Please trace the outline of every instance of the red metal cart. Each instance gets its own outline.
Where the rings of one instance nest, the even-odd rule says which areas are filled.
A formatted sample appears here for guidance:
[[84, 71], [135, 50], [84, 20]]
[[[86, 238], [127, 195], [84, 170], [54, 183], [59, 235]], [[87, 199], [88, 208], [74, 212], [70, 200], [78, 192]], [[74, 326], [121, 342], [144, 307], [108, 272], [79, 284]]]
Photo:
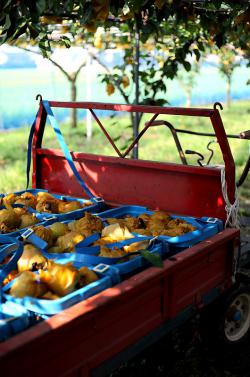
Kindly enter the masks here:
[[[239, 246], [240, 231], [235, 228], [227, 228], [214, 236], [165, 260], [163, 268], [151, 267], [104, 291], [48, 319], [0, 344], [0, 369], [2, 375], [17, 376], [103, 376], [120, 364], [160, 338], [191, 316], [224, 294], [230, 291], [234, 283]], [[227, 216], [221, 184], [221, 169], [217, 167], [183, 165], [137, 160], [126, 158], [133, 147], [150, 127], [157, 125], [155, 121], [166, 114], [176, 116], [206, 117], [210, 119], [224, 159], [228, 199], [232, 204], [235, 200], [235, 165], [217, 106], [211, 109], [191, 109], [168, 107], [136, 106], [79, 102], [74, 103], [50, 101], [49, 105], [53, 108], [77, 108], [89, 110], [117, 152], [118, 157], [108, 157], [76, 152], [71, 153], [78, 172], [97, 197], [101, 197], [109, 205], [133, 204], [144, 205], [151, 209], [159, 209], [190, 216], [206, 216], [219, 218], [225, 221]], [[50, 191], [79, 197], [83, 196], [81, 188], [75, 178], [61, 150], [43, 148], [42, 143], [47, 114], [43, 102], [40, 97], [40, 106], [36, 120], [34, 140], [32, 148], [33, 160], [32, 188], [42, 188]], [[152, 114], [151, 118], [136, 140], [123, 153], [117, 148], [95, 110], [106, 110]]]

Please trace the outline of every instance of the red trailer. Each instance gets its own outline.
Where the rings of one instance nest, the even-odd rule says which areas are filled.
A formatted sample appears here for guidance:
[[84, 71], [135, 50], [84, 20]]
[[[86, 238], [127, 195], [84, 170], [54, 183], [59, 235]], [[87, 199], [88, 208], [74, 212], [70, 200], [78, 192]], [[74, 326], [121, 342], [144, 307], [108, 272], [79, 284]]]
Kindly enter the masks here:
[[[250, 320], [250, 296], [247, 289], [238, 291], [234, 288], [240, 241], [240, 231], [235, 228], [226, 228], [217, 234], [165, 260], [163, 268], [151, 267], [100, 293], [61, 312], [0, 344], [0, 369], [2, 375], [15, 376], [104, 376], [124, 361], [136, 354], [196, 313], [230, 293], [224, 313], [223, 333], [225, 342], [233, 346], [247, 337]], [[124, 204], [142, 205], [152, 209], [166, 210], [171, 213], [193, 216], [205, 216], [227, 220], [226, 202], [235, 203], [235, 165], [217, 105], [210, 109], [140, 106], [78, 102], [74, 103], [49, 101], [50, 108], [71, 108], [88, 109], [103, 131], [117, 153], [118, 157], [109, 157], [78, 152], [71, 152], [77, 171], [96, 197], [102, 198], [108, 206], [112, 207]], [[137, 160], [126, 158], [133, 147], [150, 127], [157, 126], [163, 123], [155, 121], [164, 118], [165, 114], [173, 116], [206, 117], [210, 119], [223, 156], [225, 168], [226, 198], [222, 188], [220, 167], [194, 166]], [[32, 187], [83, 198], [82, 189], [75, 178], [65, 156], [61, 150], [44, 148], [42, 142], [46, 121], [49, 116], [45, 103], [41, 98], [35, 125], [35, 131], [32, 148], [33, 162]], [[135, 112], [151, 114], [151, 118], [144, 128], [124, 153], [118, 149], [105, 128], [96, 110], [105, 110], [125, 112]]]

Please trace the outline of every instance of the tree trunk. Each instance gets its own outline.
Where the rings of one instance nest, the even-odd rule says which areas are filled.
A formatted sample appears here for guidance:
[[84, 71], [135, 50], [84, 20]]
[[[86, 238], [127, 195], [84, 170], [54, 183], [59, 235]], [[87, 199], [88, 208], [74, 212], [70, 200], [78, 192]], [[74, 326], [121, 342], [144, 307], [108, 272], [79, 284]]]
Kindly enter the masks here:
[[[91, 101], [92, 95], [92, 75], [91, 71], [92, 59], [91, 55], [87, 55], [86, 66], [86, 101]], [[93, 131], [92, 121], [93, 119], [92, 115], [89, 110], [86, 110], [86, 132], [87, 140], [91, 140]]]
[[192, 101], [192, 90], [187, 90], [186, 95], [186, 107], [189, 108], [191, 107]]
[[231, 77], [227, 77], [226, 93], [226, 95], [227, 107], [230, 108], [231, 104]]
[[[134, 66], [134, 70], [135, 90], [135, 105], [139, 104], [139, 67], [140, 47], [140, 41], [139, 22], [137, 17], [136, 20], [135, 26], [136, 24], [135, 33], [135, 57], [134, 62], [135, 62]], [[139, 129], [140, 115], [137, 111], [134, 116], [133, 129], [133, 139], [135, 139], [138, 135]], [[133, 149], [133, 153], [132, 156], [134, 159], [138, 159], [139, 155], [138, 148], [138, 144], [136, 144]]]
[[[76, 128], [77, 126], [77, 110], [76, 108], [72, 108], [71, 110], [70, 117], [70, 123], [72, 128]], [[77, 89], [76, 84], [76, 80], [72, 79], [70, 83], [71, 89], [71, 97], [70, 97], [72, 102], [74, 102], [76, 101]]]

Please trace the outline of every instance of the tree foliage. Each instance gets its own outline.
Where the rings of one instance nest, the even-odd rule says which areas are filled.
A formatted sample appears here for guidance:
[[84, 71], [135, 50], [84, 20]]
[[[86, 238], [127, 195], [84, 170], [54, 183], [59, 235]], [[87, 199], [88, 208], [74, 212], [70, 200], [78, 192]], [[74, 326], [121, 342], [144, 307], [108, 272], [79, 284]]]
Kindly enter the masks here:
[[231, 78], [235, 69], [236, 68], [240, 66], [241, 62], [241, 58], [239, 54], [233, 47], [229, 45], [230, 46], [224, 46], [217, 52], [219, 59], [218, 67], [220, 72], [224, 76], [229, 80], [231, 80]]
[[[140, 104], [162, 105], [166, 104], [167, 78], [173, 79], [176, 75], [181, 64], [187, 72], [191, 70], [191, 56], [195, 57], [197, 61], [200, 59], [200, 49], [205, 50], [207, 41], [201, 33], [194, 21], [190, 20], [185, 26], [181, 25], [177, 28], [175, 22], [162, 22], [159, 26], [157, 34], [146, 38], [145, 37], [147, 25], [141, 25], [140, 30], [140, 37], [139, 80], [141, 84], [139, 93], [140, 99]], [[112, 48], [113, 45], [121, 48], [123, 52], [123, 61], [118, 65], [116, 65], [112, 71], [106, 70], [107, 71], [103, 76], [103, 80], [107, 85], [107, 94], [111, 94], [118, 89], [126, 102], [135, 102], [132, 89], [136, 80], [135, 75], [134, 66], [136, 61], [135, 52], [135, 34], [133, 28], [126, 24], [120, 26], [118, 30], [111, 39], [107, 30], [98, 36], [98, 43], [101, 48]]]
[[[174, 79], [177, 75], [180, 66], [188, 72], [192, 69], [190, 61], [194, 58], [199, 61], [200, 57], [209, 45], [219, 48], [229, 44], [240, 49], [246, 58], [250, 59], [250, 43], [249, 39], [250, 25], [250, 9], [249, 0], [228, 1], [214, 0], [86, 0], [77, 1], [71, 0], [62, 1], [50, 0], [1, 0], [0, 7], [0, 43], [14, 43], [24, 36], [29, 43], [37, 43], [44, 56], [49, 56], [54, 43], [69, 47], [74, 44], [82, 45], [86, 49], [92, 44], [99, 49], [113, 48], [118, 45], [124, 50], [123, 61], [111, 71], [104, 64], [96, 54], [90, 53], [104, 67], [106, 71], [102, 78], [109, 95], [113, 94], [115, 90], [119, 90], [125, 101], [134, 103], [163, 105], [166, 101], [166, 78]], [[131, 119], [134, 129], [134, 137], [138, 133], [139, 119]], [[94, 34], [100, 25], [106, 31], [102, 34]]]
[[[235, 44], [243, 50], [249, 50], [250, 8], [248, 0], [229, 1], [213, 0], [196, 1], [180, 0], [85, 0], [80, 1], [68, 0], [64, 1], [48, 0], [2, 0], [0, 6], [0, 38], [2, 43], [18, 39], [24, 32], [32, 39], [36, 39], [44, 53], [49, 50], [52, 36], [53, 25], [62, 23], [66, 21], [70, 23], [94, 32], [98, 26], [113, 22], [125, 23], [131, 26], [137, 19], [143, 27], [142, 38], [145, 41], [153, 35], [159, 34], [159, 26], [162, 22], [166, 26], [173, 23], [178, 29], [179, 25], [186, 26], [191, 21], [203, 31], [209, 34], [219, 47], [230, 41]], [[70, 42], [66, 37], [61, 36], [59, 41], [69, 47]]]

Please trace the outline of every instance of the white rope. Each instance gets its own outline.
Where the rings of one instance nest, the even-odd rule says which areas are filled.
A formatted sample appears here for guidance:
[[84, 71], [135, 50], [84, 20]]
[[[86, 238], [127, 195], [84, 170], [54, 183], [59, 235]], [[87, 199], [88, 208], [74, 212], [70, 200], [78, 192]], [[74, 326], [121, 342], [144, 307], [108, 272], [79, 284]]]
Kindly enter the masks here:
[[238, 215], [239, 205], [239, 194], [237, 189], [237, 185], [235, 188], [235, 203], [231, 204], [228, 197], [227, 189], [227, 185], [225, 177], [225, 170], [224, 166], [221, 170], [221, 178], [222, 192], [224, 200], [226, 204], [225, 209], [227, 214], [227, 218], [225, 224], [225, 229], [228, 225], [229, 227], [233, 227], [240, 228]]

